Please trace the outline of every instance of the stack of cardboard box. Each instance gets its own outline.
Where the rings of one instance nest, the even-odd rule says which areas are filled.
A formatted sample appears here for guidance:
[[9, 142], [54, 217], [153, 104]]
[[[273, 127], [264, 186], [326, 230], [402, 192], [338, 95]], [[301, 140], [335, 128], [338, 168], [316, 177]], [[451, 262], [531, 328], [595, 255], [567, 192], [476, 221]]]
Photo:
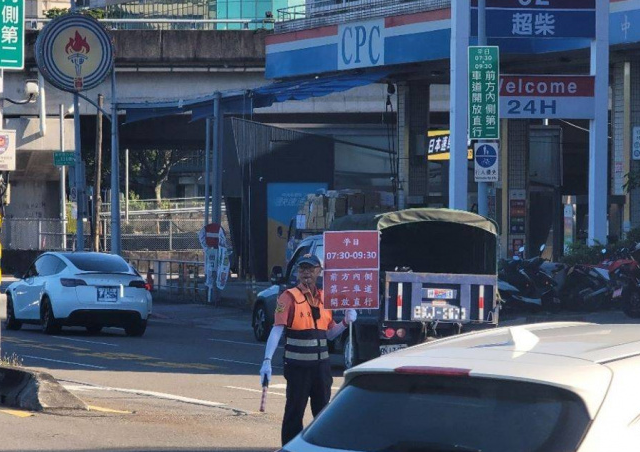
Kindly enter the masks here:
[[331, 190], [321, 194], [309, 194], [299, 211], [296, 220], [297, 229], [318, 230], [326, 230], [335, 219], [347, 215], [375, 212], [385, 212], [394, 210], [394, 195], [389, 192], [374, 191], [366, 193], [356, 190]]

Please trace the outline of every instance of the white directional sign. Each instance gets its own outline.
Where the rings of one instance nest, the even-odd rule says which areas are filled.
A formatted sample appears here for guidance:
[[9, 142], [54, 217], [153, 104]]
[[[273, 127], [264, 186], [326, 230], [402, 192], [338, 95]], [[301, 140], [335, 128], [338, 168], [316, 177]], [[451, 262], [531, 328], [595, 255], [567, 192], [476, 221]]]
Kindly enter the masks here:
[[500, 97], [500, 112], [501, 118], [519, 119], [543, 118], [580, 119], [594, 119], [595, 112], [594, 99], [594, 76], [566, 75], [502, 75], [500, 79], [499, 87]]
[[476, 142], [474, 146], [475, 178], [475, 182], [497, 182], [499, 179], [499, 168], [498, 145], [496, 142]]

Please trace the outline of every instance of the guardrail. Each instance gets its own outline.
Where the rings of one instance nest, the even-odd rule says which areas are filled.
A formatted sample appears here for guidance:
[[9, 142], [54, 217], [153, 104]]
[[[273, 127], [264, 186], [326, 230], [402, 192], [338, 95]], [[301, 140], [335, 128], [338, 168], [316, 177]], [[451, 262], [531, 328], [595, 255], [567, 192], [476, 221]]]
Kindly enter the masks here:
[[[275, 21], [273, 18], [256, 19], [189, 19], [161, 18], [157, 19], [143, 18], [109, 18], [105, 19], [98, 19], [106, 28], [114, 30], [123, 29], [149, 29], [210, 30], [243, 29], [247, 30], [258, 28], [272, 28]], [[34, 17], [25, 19], [26, 29], [40, 30], [44, 25], [53, 19]]]

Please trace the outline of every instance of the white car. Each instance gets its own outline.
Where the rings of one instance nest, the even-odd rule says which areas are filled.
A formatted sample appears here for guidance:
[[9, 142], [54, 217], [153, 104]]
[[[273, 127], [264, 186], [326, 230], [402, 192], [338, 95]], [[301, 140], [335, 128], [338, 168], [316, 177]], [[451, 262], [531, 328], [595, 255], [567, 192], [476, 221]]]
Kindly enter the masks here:
[[362, 451], [397, 452], [457, 451], [507, 452], [599, 452], [640, 450], [640, 325], [601, 325], [585, 323], [545, 323], [471, 333], [422, 344], [375, 359], [346, 372], [344, 385], [332, 401], [306, 429], [283, 448], [280, 452], [329, 452]]
[[62, 326], [84, 326], [91, 333], [97, 333], [106, 326], [123, 327], [128, 336], [142, 336], [146, 329], [148, 317], [152, 309], [152, 297], [144, 280], [123, 258], [117, 255], [87, 252], [47, 252], [38, 257], [24, 274], [7, 288], [7, 311], [5, 328], [11, 330], [20, 329], [23, 323], [41, 324], [44, 333], [53, 334], [60, 332]]

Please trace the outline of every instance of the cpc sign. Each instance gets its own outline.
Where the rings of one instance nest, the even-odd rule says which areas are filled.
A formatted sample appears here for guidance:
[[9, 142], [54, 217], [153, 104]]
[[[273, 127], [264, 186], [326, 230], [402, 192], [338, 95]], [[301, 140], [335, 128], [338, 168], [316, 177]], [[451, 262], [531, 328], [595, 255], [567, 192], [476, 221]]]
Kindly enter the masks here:
[[384, 19], [363, 22], [344, 24], [339, 26], [338, 31], [339, 44], [338, 61], [338, 69], [340, 70], [384, 65], [384, 32], [385, 30]]

